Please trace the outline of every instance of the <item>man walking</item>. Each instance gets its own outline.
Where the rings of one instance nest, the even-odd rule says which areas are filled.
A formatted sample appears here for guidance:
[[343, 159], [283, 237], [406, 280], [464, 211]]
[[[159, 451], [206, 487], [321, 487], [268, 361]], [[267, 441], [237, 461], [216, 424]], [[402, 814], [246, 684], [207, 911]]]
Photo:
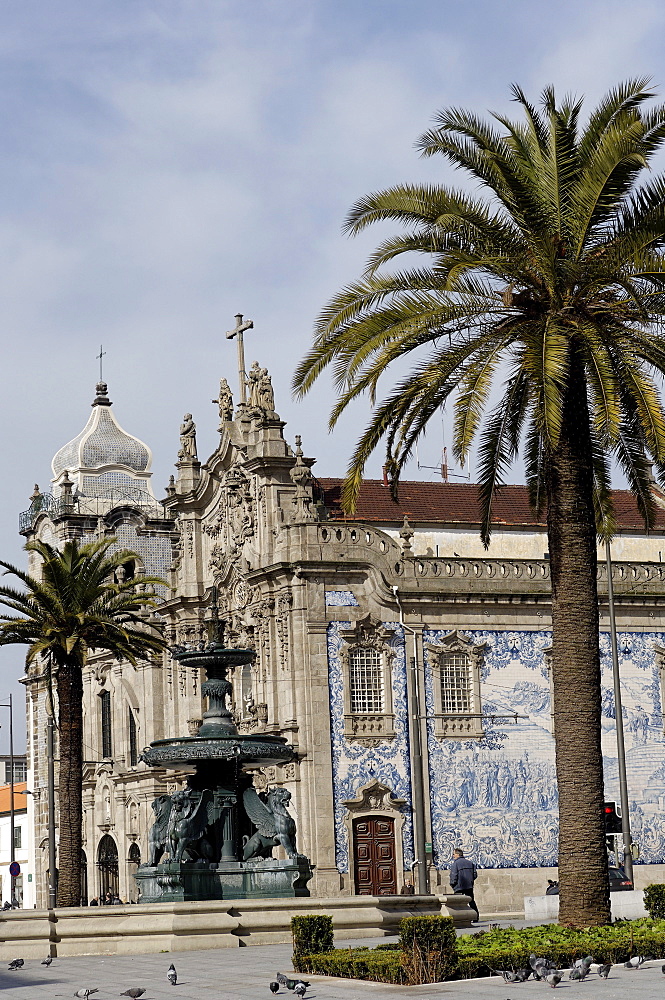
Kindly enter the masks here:
[[465, 858], [462, 848], [456, 848], [453, 853], [453, 862], [450, 869], [450, 883], [455, 894], [463, 894], [469, 896], [471, 901], [470, 906], [476, 913], [476, 922], [479, 922], [479, 913], [474, 896], [474, 882], [477, 876], [476, 866], [469, 860]]

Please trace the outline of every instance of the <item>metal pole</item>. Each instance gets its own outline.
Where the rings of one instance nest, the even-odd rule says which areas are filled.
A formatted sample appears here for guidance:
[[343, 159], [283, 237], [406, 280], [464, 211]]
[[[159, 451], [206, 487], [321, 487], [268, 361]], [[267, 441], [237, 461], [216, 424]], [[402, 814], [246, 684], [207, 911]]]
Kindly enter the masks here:
[[398, 588], [394, 585], [393, 592], [398, 606], [401, 626], [412, 634], [414, 655], [410, 659], [411, 690], [410, 734], [413, 794], [414, 843], [415, 849], [414, 866], [417, 870], [418, 887], [417, 891], [419, 895], [430, 895], [429, 875], [426, 852], [426, 826], [421, 729], [420, 691], [417, 665], [418, 661], [417, 632], [404, 622], [404, 615], [398, 592]]
[[608, 539], [605, 544], [606, 552], [607, 582], [614, 688], [615, 712], [618, 764], [622, 821], [622, 832], [624, 848], [624, 867], [627, 877], [633, 882], [632, 841], [631, 839], [625, 753], [620, 676], [616, 624], [615, 617], [612, 572], [611, 547]]
[[[10, 859], [12, 866], [15, 861], [15, 814], [14, 791], [14, 756], [13, 733], [13, 716], [12, 695], [10, 692], [9, 697], [9, 735], [10, 757]], [[11, 874], [10, 889], [11, 894], [10, 899], [13, 908], [15, 900], [15, 876]]]
[[48, 776], [48, 856], [49, 874], [48, 905], [49, 909], [54, 909], [57, 905], [57, 897], [56, 890], [57, 884], [56, 861], [55, 826], [55, 788], [54, 765], [54, 720], [52, 715], [47, 716], [47, 754]]

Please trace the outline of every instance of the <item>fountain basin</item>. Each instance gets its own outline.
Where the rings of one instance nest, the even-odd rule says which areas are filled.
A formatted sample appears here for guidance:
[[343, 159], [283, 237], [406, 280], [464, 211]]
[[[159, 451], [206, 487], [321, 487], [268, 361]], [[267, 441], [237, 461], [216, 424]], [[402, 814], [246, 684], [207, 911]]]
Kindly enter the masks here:
[[222, 763], [231, 763], [237, 760], [240, 771], [246, 767], [276, 765], [292, 761], [296, 755], [283, 737], [261, 734], [251, 734], [220, 737], [184, 737], [155, 741], [141, 753], [142, 759], [150, 766], [179, 767], [214, 761]]

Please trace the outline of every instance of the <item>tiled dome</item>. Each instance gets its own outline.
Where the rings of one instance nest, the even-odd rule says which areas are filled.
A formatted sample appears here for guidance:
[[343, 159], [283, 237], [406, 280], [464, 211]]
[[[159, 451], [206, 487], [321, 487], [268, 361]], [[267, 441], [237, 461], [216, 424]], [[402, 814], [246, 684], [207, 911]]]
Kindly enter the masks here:
[[144, 476], [149, 470], [152, 456], [149, 448], [140, 440], [124, 431], [118, 424], [112, 411], [106, 383], [100, 382], [97, 386], [97, 395], [92, 405], [93, 410], [85, 427], [80, 433], [57, 452], [52, 461], [52, 469], [56, 481], [66, 470], [72, 473], [81, 470], [92, 470], [111, 467], [119, 467]]

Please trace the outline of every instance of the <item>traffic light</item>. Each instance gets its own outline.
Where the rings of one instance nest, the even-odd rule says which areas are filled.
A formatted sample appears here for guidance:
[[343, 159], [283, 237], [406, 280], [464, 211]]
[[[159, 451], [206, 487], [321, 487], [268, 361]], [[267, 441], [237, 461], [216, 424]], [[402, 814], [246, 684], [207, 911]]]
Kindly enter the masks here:
[[622, 833], [622, 820], [618, 812], [616, 802], [604, 802], [604, 821], [606, 834], [617, 834]]

